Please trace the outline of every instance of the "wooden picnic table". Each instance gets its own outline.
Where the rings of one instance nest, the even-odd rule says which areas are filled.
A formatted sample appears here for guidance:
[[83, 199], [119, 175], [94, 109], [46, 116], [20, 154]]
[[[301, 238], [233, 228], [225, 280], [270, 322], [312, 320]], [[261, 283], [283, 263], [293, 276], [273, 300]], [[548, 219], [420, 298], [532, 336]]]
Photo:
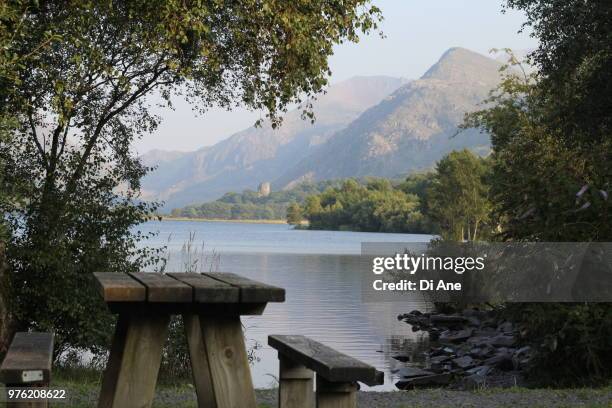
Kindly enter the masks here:
[[112, 312], [119, 314], [107, 367], [104, 374], [98, 408], [150, 407], [152, 403], [165, 340], [171, 315], [179, 314], [183, 317], [199, 407], [234, 408], [256, 408], [255, 395], [250, 372], [240, 316], [262, 314], [268, 302], [282, 302], [286, 299], [284, 289], [251, 280], [232, 273], [128, 273], [108, 273], [96, 272], [95, 276], [102, 296]]

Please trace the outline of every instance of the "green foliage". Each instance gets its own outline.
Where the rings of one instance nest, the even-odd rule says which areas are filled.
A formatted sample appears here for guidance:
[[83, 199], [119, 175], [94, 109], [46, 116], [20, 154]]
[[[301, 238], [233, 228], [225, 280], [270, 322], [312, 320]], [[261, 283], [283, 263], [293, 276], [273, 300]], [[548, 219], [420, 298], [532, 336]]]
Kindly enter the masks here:
[[[532, 27], [541, 44], [529, 57], [538, 70], [532, 75], [509, 73], [488, 101], [491, 107], [467, 116], [465, 127], [478, 127], [492, 135], [493, 165], [491, 196], [495, 205], [495, 219], [501, 224], [501, 239], [517, 241], [610, 241], [612, 237], [612, 223], [609, 218], [612, 202], [610, 198], [612, 166], [612, 82], [610, 67], [612, 63], [612, 27], [609, 23], [612, 10], [606, 2], [519, 0], [508, 0], [508, 6], [526, 11], [528, 26]], [[507, 305], [506, 309], [523, 327], [526, 339], [539, 349], [539, 355], [533, 373], [548, 382], [576, 383], [608, 381], [612, 375], [610, 339], [612, 335], [612, 303], [587, 303], [583, 304], [525, 304]]]
[[612, 336], [612, 316], [610, 304], [605, 303], [579, 304], [540, 303], [542, 304], [512, 304], [506, 305], [504, 313], [511, 320], [521, 322], [524, 338], [540, 351], [529, 375], [534, 382], [541, 385], [551, 384], [570, 386], [594, 384], [606, 384], [612, 376], [612, 353], [610, 353], [610, 340]]
[[303, 219], [303, 210], [300, 205], [294, 202], [293, 202], [288, 206], [287, 211], [287, 213], [286, 218], [288, 223], [292, 225], [300, 225]]
[[[71, 348], [86, 348], [96, 352], [106, 345], [112, 321], [93, 289], [91, 272], [98, 270], [128, 272], [156, 262], [157, 252], [139, 249], [136, 244], [143, 238], [135, 228], [157, 208], [138, 201], [141, 177], [148, 171], [131, 152], [132, 142], [154, 130], [160, 119], [151, 112], [146, 98], [155, 92], [168, 107], [173, 96], [181, 94], [201, 112], [212, 106], [230, 108], [239, 104], [265, 112], [275, 126], [288, 106], [312, 97], [325, 87], [329, 71], [327, 60], [337, 42], [356, 41], [359, 32], [375, 29], [381, 13], [366, 0], [319, 0], [298, 4], [273, 1], [210, 2], [144, 1], [104, 2], [71, 0], [64, 2], [15, 1], [0, 4], [0, 117], [14, 121], [0, 145], [0, 162], [4, 169], [0, 192], [11, 191], [11, 199], [0, 200], [11, 234], [8, 250], [20, 329], [55, 330], [58, 352]], [[303, 115], [312, 118], [308, 103]]]
[[303, 203], [308, 195], [320, 193], [330, 186], [338, 185], [340, 181], [324, 181], [315, 183], [304, 182], [288, 190], [270, 192], [268, 196], [262, 196], [258, 192], [247, 190], [241, 193], [230, 192], [213, 202], [173, 209], [171, 215], [177, 217], [237, 220], [242, 219], [282, 219], [286, 217], [288, 207], [292, 202]]
[[427, 190], [427, 201], [429, 208], [428, 215], [437, 224], [443, 239], [459, 241], [472, 240], [490, 236], [490, 220], [491, 204], [489, 200], [489, 189], [488, 180], [490, 167], [486, 159], [482, 159], [467, 150], [451, 152], [451, 153], [438, 162], [433, 178]]
[[339, 187], [329, 188], [320, 194], [308, 197], [304, 206], [304, 215], [308, 220], [311, 229], [345, 229], [361, 231], [400, 232], [423, 232], [422, 225], [423, 216], [419, 211], [419, 198], [413, 194], [407, 194], [393, 187], [389, 180], [381, 179], [372, 179], [365, 185], [359, 183], [355, 180], [349, 179]]

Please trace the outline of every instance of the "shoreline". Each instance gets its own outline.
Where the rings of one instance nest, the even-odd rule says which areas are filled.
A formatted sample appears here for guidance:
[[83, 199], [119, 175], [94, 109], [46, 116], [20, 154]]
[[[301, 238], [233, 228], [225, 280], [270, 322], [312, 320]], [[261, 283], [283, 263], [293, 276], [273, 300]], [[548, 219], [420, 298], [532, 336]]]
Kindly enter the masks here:
[[286, 220], [280, 219], [231, 219], [209, 218], [197, 218], [181, 217], [161, 216], [161, 221], [183, 221], [206, 222], [223, 222], [236, 223], [257, 224], [255, 223], [264, 224], [287, 224]]

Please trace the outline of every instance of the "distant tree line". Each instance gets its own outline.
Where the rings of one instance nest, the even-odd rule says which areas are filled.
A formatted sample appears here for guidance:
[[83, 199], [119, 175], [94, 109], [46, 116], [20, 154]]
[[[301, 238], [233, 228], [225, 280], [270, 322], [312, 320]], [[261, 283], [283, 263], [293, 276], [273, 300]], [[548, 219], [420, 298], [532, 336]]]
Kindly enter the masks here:
[[411, 175], [402, 181], [383, 179], [371, 179], [361, 183], [356, 180], [350, 179], [335, 187], [330, 187], [321, 193], [308, 196], [302, 205], [296, 202], [289, 206], [287, 212], [287, 222], [296, 225], [307, 219], [310, 229], [325, 229], [382, 232], [435, 233], [443, 237], [459, 240], [474, 240], [490, 235], [492, 227], [489, 217], [490, 208], [488, 180], [491, 166], [489, 160], [482, 158], [467, 150], [452, 152], [441, 160], [433, 171]]
[[171, 211], [172, 217], [238, 220], [248, 219], [253, 220], [285, 219], [289, 205], [293, 202], [303, 203], [309, 195], [320, 193], [330, 186], [338, 185], [341, 181], [324, 181], [316, 183], [304, 182], [291, 189], [272, 192], [268, 195], [264, 196], [255, 191], [247, 190], [241, 193], [231, 192], [226, 194], [216, 201], [201, 204], [191, 205], [181, 208], [176, 208]]

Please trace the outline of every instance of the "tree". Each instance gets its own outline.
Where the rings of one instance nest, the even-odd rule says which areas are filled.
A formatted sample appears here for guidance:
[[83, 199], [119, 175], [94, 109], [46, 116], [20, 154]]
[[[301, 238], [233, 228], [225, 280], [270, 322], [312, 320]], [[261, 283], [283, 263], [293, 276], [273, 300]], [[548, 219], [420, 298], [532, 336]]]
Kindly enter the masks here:
[[[45, 52], [16, 64], [13, 78], [4, 82], [0, 112], [17, 120], [10, 142], [1, 144], [0, 155], [7, 169], [4, 186], [19, 186], [18, 195], [29, 198], [23, 203], [5, 203], [4, 210], [10, 216], [12, 235], [9, 250], [21, 328], [54, 329], [59, 351], [68, 346], [96, 348], [106, 342], [109, 318], [91, 319], [92, 314], [104, 310], [91, 285], [93, 270], [135, 270], [154, 254], [137, 249], [136, 243], [142, 237], [129, 232], [156, 208], [138, 200], [141, 177], [148, 171], [130, 151], [131, 142], [153, 130], [160, 121], [149, 109], [153, 93], [168, 107], [174, 95], [183, 95], [201, 112], [214, 105], [229, 108], [240, 104], [252, 109], [265, 110], [274, 127], [278, 125], [287, 106], [311, 99], [327, 85], [329, 70], [327, 60], [337, 42], [356, 41], [360, 32], [375, 29], [381, 13], [366, 0], [319, 0], [299, 3], [274, 1], [206, 2], [145, 1], [105, 2], [72, 0], [64, 2], [16, 2], [24, 7], [18, 16], [23, 35], [12, 37], [3, 51], [8, 55], [27, 55], [42, 43], [49, 43]], [[308, 101], [304, 106], [304, 116], [312, 118]]]
[[467, 150], [451, 152], [437, 163], [435, 174], [427, 195], [430, 200], [429, 205], [429, 215], [438, 224], [443, 238], [458, 241], [470, 241], [477, 240], [480, 236], [488, 234], [483, 233], [491, 211], [491, 206], [488, 195], [489, 189], [486, 179], [488, 175], [489, 167], [484, 159], [478, 157]]
[[310, 196], [306, 199], [304, 214], [309, 222], [310, 228], [317, 229], [347, 229], [359, 231], [388, 232], [422, 232], [422, 216], [419, 210], [419, 198], [412, 194], [407, 194], [393, 187], [389, 180], [381, 179], [368, 180], [367, 185], [363, 185], [354, 180], [347, 180], [339, 187], [326, 189], [323, 193]]
[[288, 205], [286, 218], [288, 223], [292, 225], [300, 225], [303, 219], [303, 211], [300, 205], [295, 202], [293, 202]]
[[[527, 16], [527, 22], [540, 42], [538, 47], [530, 56], [530, 61], [537, 69], [533, 75], [509, 74], [490, 98], [488, 108], [467, 116], [466, 126], [478, 127], [491, 135], [493, 151], [492, 197], [504, 240], [519, 241], [596, 241], [609, 242], [612, 237], [612, 224], [609, 218], [612, 203], [610, 199], [612, 166], [612, 80], [610, 67], [612, 63], [611, 25], [612, 9], [605, 1], [509, 0], [507, 6], [523, 10]], [[587, 303], [580, 304], [508, 304], [504, 309], [520, 324], [538, 353], [535, 371], [540, 379], [546, 378], [549, 382], [572, 384], [594, 381], [606, 383], [612, 375], [612, 361], [609, 340], [612, 336], [612, 305], [608, 303]], [[510, 64], [516, 65], [516, 58], [511, 58]]]

